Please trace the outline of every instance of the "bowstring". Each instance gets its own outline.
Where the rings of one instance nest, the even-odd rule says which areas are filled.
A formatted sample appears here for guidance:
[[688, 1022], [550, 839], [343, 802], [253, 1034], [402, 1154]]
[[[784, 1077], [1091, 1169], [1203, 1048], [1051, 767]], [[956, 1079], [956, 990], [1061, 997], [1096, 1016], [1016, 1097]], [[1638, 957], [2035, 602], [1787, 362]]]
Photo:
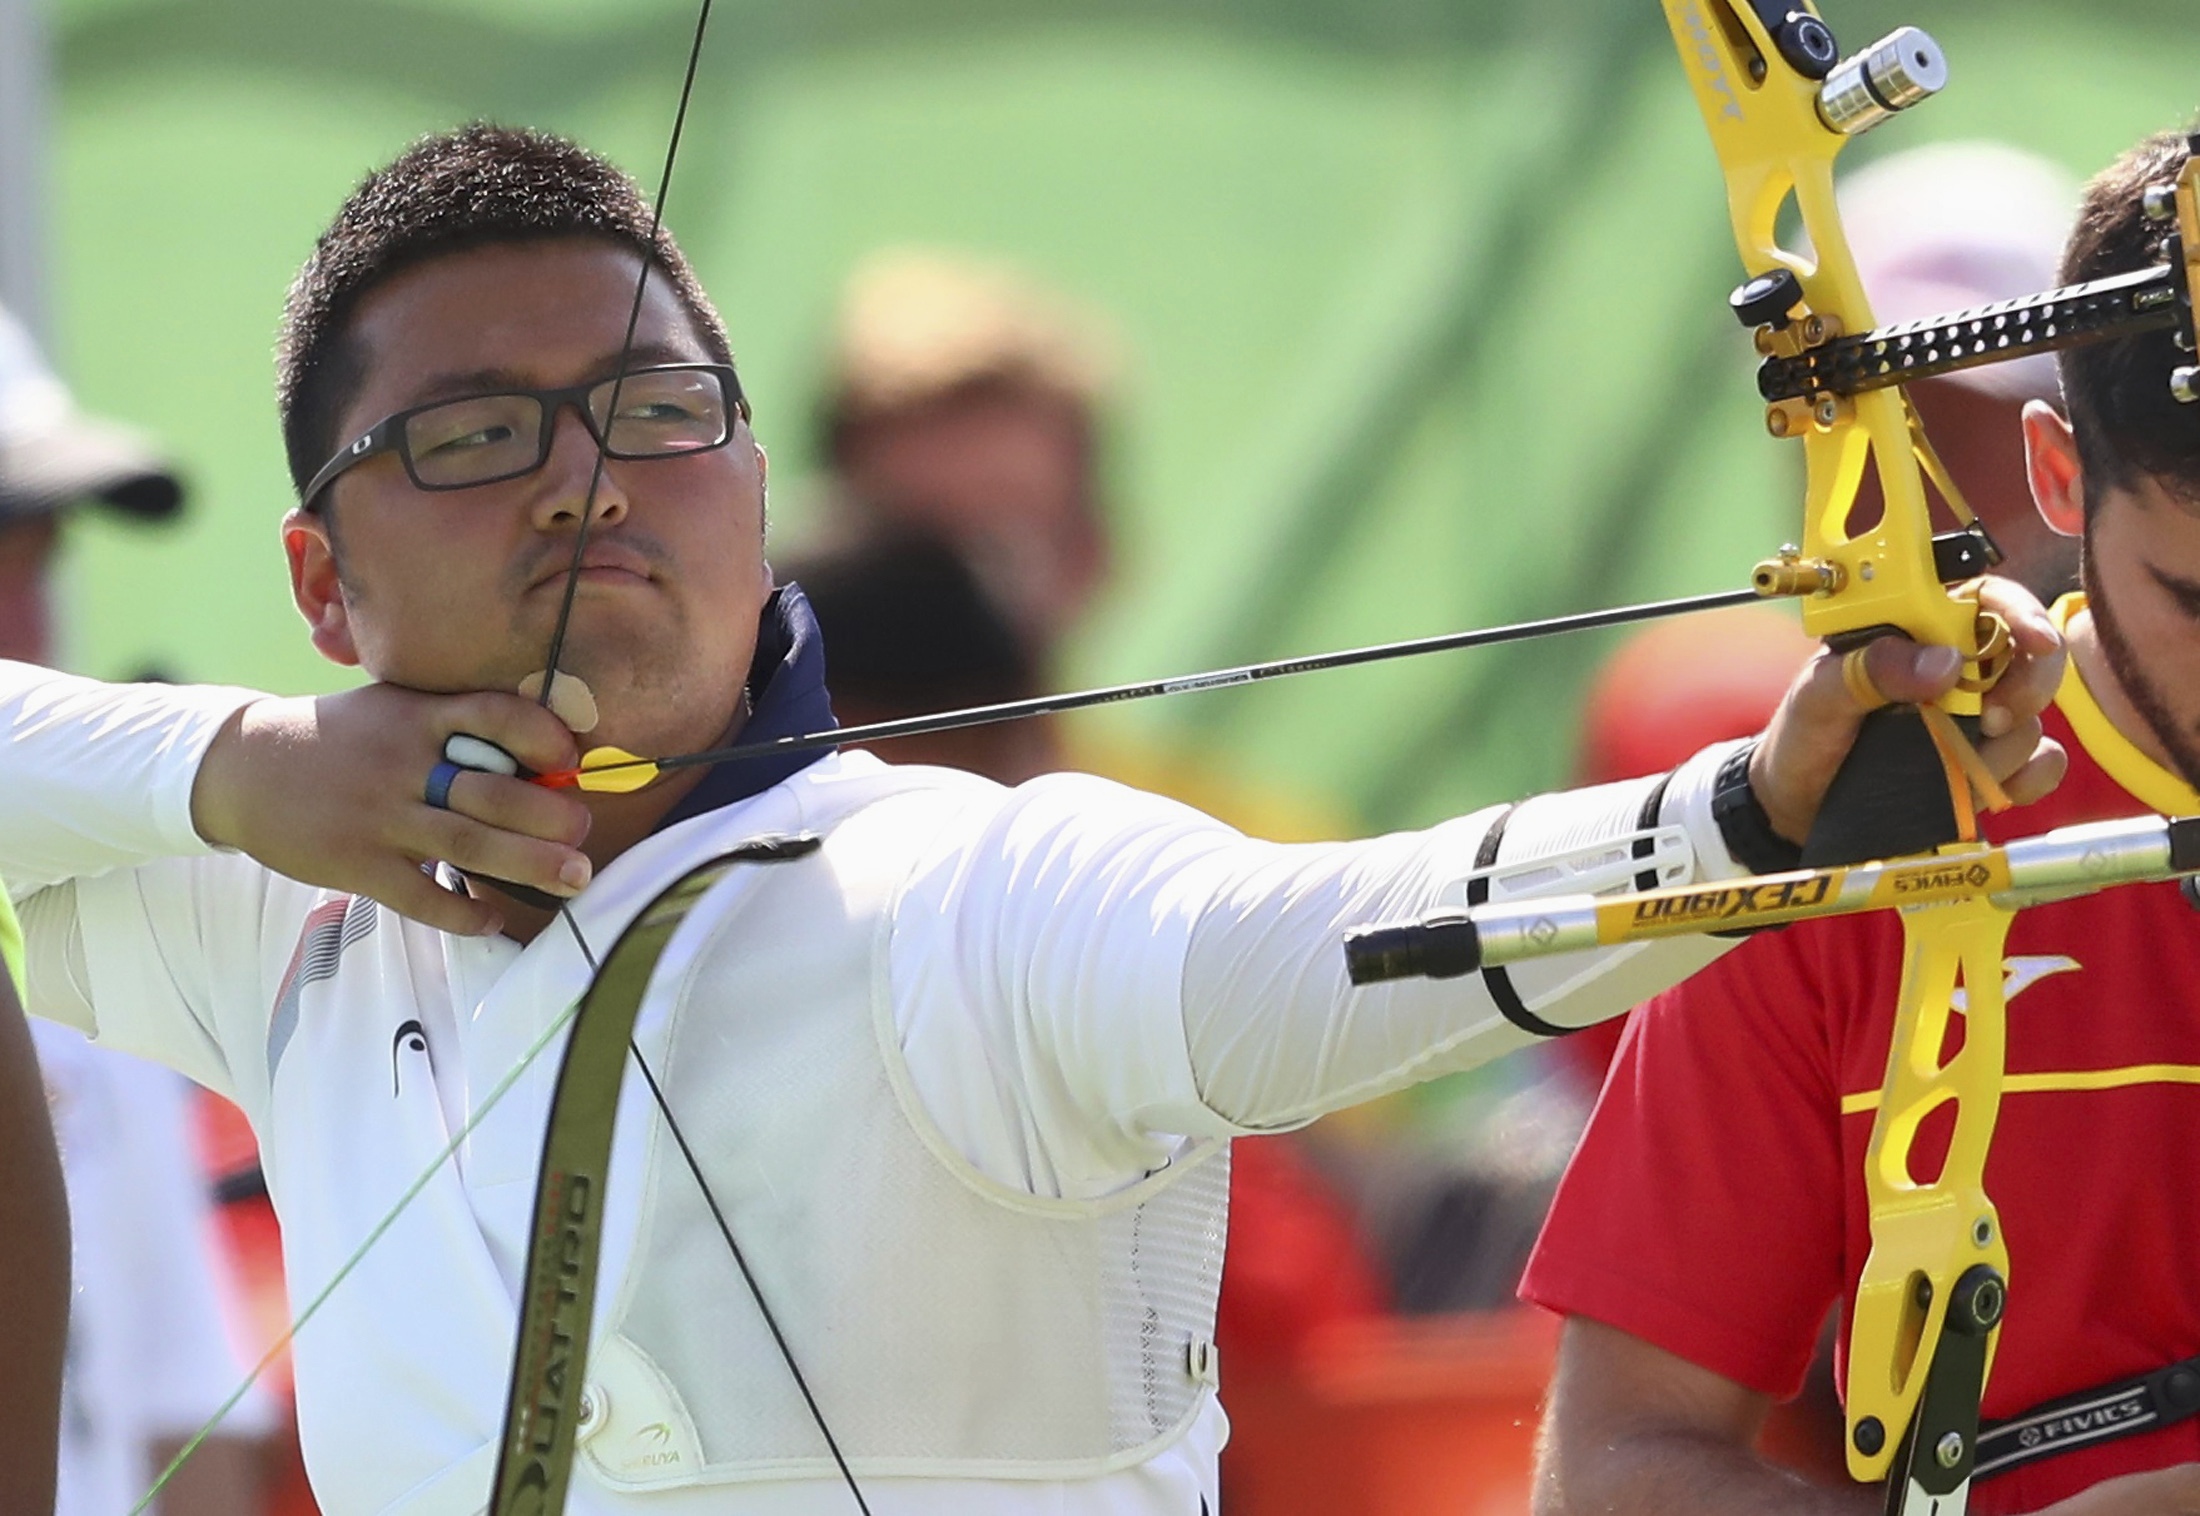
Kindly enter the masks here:
[[[617, 419], [622, 391], [655, 256], [664, 213], [712, 9], [712, 0], [700, 0], [696, 24], [653, 208], [648, 241], [625, 326], [605, 419], [596, 432], [596, 455], [575, 536], [558, 613], [545, 658], [538, 704], [550, 709], [574, 608], [597, 496], [609, 462], [609, 435]], [[693, 1178], [780, 1353], [862, 1516], [871, 1516], [869, 1505], [759, 1284], [690, 1145], [638, 1043], [630, 1035], [627, 1045], [688, 1171]], [[600, 972], [600, 960], [566, 901], [556, 908], [593, 976]]]
[[[596, 434], [596, 454], [575, 538], [559, 610], [546, 655], [539, 704], [549, 707], [574, 608], [596, 501], [609, 459], [609, 435], [615, 420], [663, 223], [663, 215], [714, 0], [700, 0], [697, 20], [654, 203], [641, 268], [622, 337], [607, 414]], [[557, 416], [545, 417], [544, 425], [555, 427]]]

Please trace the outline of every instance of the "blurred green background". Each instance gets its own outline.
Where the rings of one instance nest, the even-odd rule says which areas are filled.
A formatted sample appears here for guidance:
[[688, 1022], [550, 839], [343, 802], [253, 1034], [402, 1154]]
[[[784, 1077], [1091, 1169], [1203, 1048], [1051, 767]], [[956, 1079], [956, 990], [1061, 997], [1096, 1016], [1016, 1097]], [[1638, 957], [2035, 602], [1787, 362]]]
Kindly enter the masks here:
[[[719, 4], [668, 216], [730, 321], [774, 467], [779, 533], [800, 538], [821, 341], [841, 279], [865, 251], [910, 242], [1003, 256], [1114, 316], [1132, 362], [1113, 455], [1122, 577], [1077, 644], [1067, 680], [1118, 680], [1734, 585], [1795, 527], [1797, 459], [1763, 436], [1744, 341], [1723, 306], [1737, 273], [1709, 148], [1652, 0], [747, 0]], [[417, 133], [480, 116], [571, 132], [655, 182], [694, 9], [678, 0], [65, 0], [56, 7], [52, 289], [56, 358], [86, 405], [145, 425], [173, 444], [196, 486], [189, 524], [161, 534], [85, 517], [69, 560], [70, 663], [106, 677], [141, 671], [307, 692], [344, 682], [312, 654], [288, 602], [275, 524], [289, 501], [270, 400], [270, 346], [286, 282], [349, 185]], [[1417, 822], [1564, 778], [1581, 682], [1610, 640], [1579, 637], [1110, 711], [1111, 733], [1381, 825]], [[1831, 0], [1822, 8], [1850, 48], [1906, 21], [1938, 36], [1954, 70], [1946, 95], [1857, 145], [1851, 160], [1943, 137], [1999, 136], [2087, 172], [2200, 102], [2200, 38], [2188, 0]]]

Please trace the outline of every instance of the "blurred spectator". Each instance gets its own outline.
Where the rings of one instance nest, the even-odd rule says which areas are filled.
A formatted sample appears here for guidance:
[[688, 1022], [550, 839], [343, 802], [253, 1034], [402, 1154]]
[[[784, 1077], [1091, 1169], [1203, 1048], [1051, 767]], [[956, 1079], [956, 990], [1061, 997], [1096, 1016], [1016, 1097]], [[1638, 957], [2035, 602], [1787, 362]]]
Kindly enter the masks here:
[[[1838, 195], [1847, 231], [1876, 319], [1885, 325], [2043, 292], [2057, 285], [2062, 249], [2078, 209], [2079, 184], [2049, 160], [2003, 144], [1977, 141], [1933, 144], [1880, 159], [1839, 183]], [[2025, 469], [2019, 414], [2030, 399], [2062, 405], [2054, 359], [2044, 354], [1913, 384], [1908, 392], [1948, 473], [2006, 556], [2001, 572], [2024, 583], [2047, 603], [2077, 586], [2077, 539], [2053, 532], [2034, 508]], [[1876, 507], [1876, 480], [1868, 477], [1864, 508]]]
[[[1060, 648], [1108, 580], [1114, 560], [1105, 476], [1107, 425], [1121, 370], [1118, 341], [1106, 320], [1002, 265], [937, 251], [882, 251], [857, 267], [842, 296], [817, 417], [820, 454], [828, 474], [822, 524], [810, 558], [781, 564], [808, 589], [817, 573], [817, 558], [865, 558], [879, 539], [912, 532], [954, 548], [1001, 619], [1025, 647], [1033, 690], [1053, 684]], [[1066, 746], [1068, 765], [1182, 800], [1259, 836], [1290, 842], [1337, 836], [1338, 821], [1320, 808], [1173, 755], [1098, 740], [1082, 729], [1072, 737], [1049, 731], [1048, 741]], [[848, 665], [827, 633], [836, 709], [848, 721], [839, 674]], [[1031, 753], [998, 772], [1029, 776]], [[896, 761], [919, 761], [899, 742], [884, 752]]]
[[[246, 1372], [225, 1337], [212, 1215], [204, 1177], [191, 1166], [186, 1088], [177, 1076], [96, 1047], [63, 1028], [41, 1024], [34, 1033], [60, 1139], [75, 1246], [57, 1509], [67, 1516], [107, 1516], [133, 1507], [171, 1454], [212, 1416]], [[127, 428], [80, 414], [20, 323], [0, 309], [0, 657], [42, 662], [52, 658], [54, 629], [49, 572], [66, 511], [87, 499], [148, 520], [172, 517], [182, 504], [182, 485], [149, 442]], [[259, 1441], [273, 1420], [264, 1399], [247, 1398], [172, 1480], [157, 1507], [168, 1516], [249, 1516], [258, 1506]]]
[[857, 269], [844, 293], [819, 420], [821, 452], [836, 483], [834, 534], [860, 537], [878, 525], [918, 528], [956, 546], [1019, 633], [1043, 663], [1084, 612], [1110, 571], [1110, 548], [1101, 470], [1102, 421], [1116, 368], [1113, 339], [1099, 319], [1005, 268], [938, 254], [905, 251], [880, 254]]
[[[955, 547], [928, 532], [905, 526], [883, 526], [821, 554], [786, 561], [781, 569], [805, 591], [824, 633], [829, 687], [837, 719], [850, 726], [957, 708], [1015, 701], [1041, 694], [1034, 656]], [[1012, 785], [1063, 766], [1052, 722], [1025, 720], [893, 740], [875, 749], [888, 761], [956, 767]]]
[[[225, 1333], [225, 1293], [213, 1205], [188, 1143], [189, 1087], [171, 1071], [94, 1045], [75, 1029], [40, 1020], [32, 1026], [61, 1148], [76, 1249], [60, 1447], [58, 1516], [108, 1516], [132, 1510], [176, 1452], [221, 1406], [245, 1375]], [[258, 1510], [256, 1440], [274, 1428], [274, 1408], [255, 1390], [235, 1408], [164, 1489], [155, 1508], [166, 1516], [243, 1516]]]
[[48, 574], [63, 511], [81, 501], [94, 500], [144, 520], [172, 517], [182, 503], [182, 486], [150, 443], [132, 430], [77, 412], [65, 387], [47, 368], [25, 327], [0, 307], [0, 656], [41, 663], [52, 661], [54, 623]]

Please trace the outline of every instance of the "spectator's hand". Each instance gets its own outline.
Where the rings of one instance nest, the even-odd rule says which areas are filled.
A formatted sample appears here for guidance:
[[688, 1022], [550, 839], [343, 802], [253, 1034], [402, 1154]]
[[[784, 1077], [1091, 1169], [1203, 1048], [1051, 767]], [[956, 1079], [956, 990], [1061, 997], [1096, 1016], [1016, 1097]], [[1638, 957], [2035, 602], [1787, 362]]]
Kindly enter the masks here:
[[325, 697], [259, 700], [233, 715], [209, 748], [194, 783], [192, 821], [205, 841], [244, 852], [276, 872], [312, 884], [362, 894], [428, 925], [463, 935], [492, 935], [503, 925], [493, 905], [442, 889], [420, 866], [431, 861], [568, 898], [591, 878], [590, 861], [580, 850], [591, 816], [577, 796], [494, 774], [465, 772], [450, 785], [448, 810], [426, 804], [426, 782], [450, 735], [463, 732], [491, 741], [537, 772], [573, 767], [579, 759], [572, 732], [537, 702], [506, 694], [428, 695], [383, 684]]
[[2200, 1464], [2186, 1463], [2165, 1469], [2111, 1479], [2039, 1511], [2036, 1516], [2200, 1516]]
[[[1989, 577], [1982, 584], [1980, 602], [2009, 624], [2015, 657], [2003, 677], [1984, 697], [1979, 752], [2012, 801], [2022, 804], [2044, 797], [2061, 780], [2068, 759], [2059, 744], [2044, 736], [2039, 718], [2060, 685], [2066, 656], [2063, 640], [2036, 598], [2012, 581]], [[1855, 739], [1865, 713], [1844, 682], [1841, 655], [1825, 649], [1799, 674], [1767, 728], [1751, 762], [1750, 783], [1777, 833], [1798, 845], [1807, 837], [1825, 794]], [[1954, 649], [1924, 646], [1890, 635], [1868, 646], [1865, 665], [1879, 691], [1894, 703], [1929, 703], [1954, 688], [1962, 669]]]

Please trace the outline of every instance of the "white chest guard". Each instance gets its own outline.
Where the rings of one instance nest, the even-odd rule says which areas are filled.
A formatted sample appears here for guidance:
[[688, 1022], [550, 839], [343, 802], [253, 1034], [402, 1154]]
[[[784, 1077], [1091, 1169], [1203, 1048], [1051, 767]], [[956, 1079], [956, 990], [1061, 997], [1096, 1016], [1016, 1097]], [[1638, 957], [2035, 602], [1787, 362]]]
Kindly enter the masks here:
[[[901, 1062], [886, 949], [910, 860], [957, 804], [935, 788], [880, 801], [829, 827], [821, 851], [797, 862], [731, 875], [704, 899], [668, 946], [649, 997], [667, 1021], [656, 1065], [668, 1100], [855, 1475], [1054, 1480], [1088, 1477], [1139, 1464], [1183, 1434], [1214, 1390], [1213, 1327], [1224, 1241], [1227, 1144], [1210, 1140], [1143, 1182], [1098, 1202], [1041, 1198], [997, 1184], [950, 1149], [915, 1100]], [[835, 1475], [827, 1450], [668, 1133], [653, 1122], [641, 1216], [617, 1298], [603, 1301], [579, 1448], [604, 1481], [628, 1489]]]

